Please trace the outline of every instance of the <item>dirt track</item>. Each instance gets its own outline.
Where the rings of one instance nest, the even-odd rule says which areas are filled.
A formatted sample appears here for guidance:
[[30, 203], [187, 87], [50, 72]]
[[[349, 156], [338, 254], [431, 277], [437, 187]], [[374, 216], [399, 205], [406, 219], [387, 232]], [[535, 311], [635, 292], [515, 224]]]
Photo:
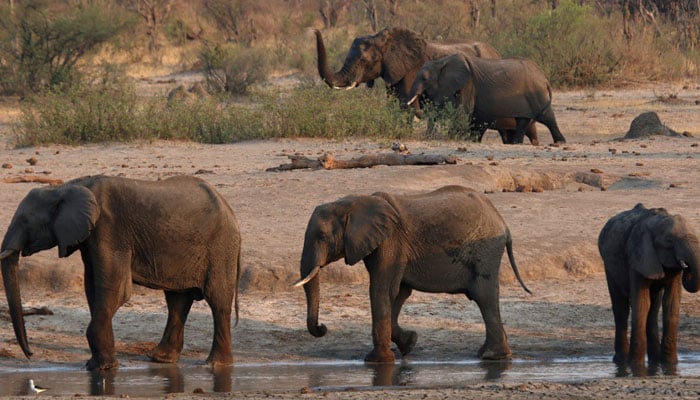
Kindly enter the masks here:
[[[196, 174], [217, 186], [234, 208], [242, 230], [244, 274], [240, 325], [233, 330], [236, 362], [360, 360], [371, 347], [369, 305], [364, 267], [332, 264], [322, 272], [321, 322], [328, 324], [329, 334], [318, 340], [306, 333], [303, 291], [288, 288], [298, 276], [298, 265], [306, 222], [315, 205], [353, 193], [371, 193], [379, 190], [403, 193], [425, 191], [449, 184], [466, 185], [486, 193], [507, 221], [515, 239], [515, 253], [521, 273], [534, 294], [529, 296], [515, 284], [506, 261], [502, 269], [501, 309], [515, 358], [526, 360], [581, 356], [612, 356], [613, 323], [601, 262], [595, 245], [599, 230], [609, 217], [640, 202], [683, 214], [700, 229], [700, 146], [700, 89], [697, 84], [656, 86], [635, 90], [555, 93], [555, 112], [568, 143], [559, 147], [505, 146], [498, 143], [496, 132], [489, 133], [484, 144], [436, 141], [405, 143], [413, 153], [456, 154], [458, 165], [389, 167], [351, 170], [268, 172], [264, 169], [287, 162], [287, 155], [301, 154], [311, 158], [330, 151], [339, 159], [388, 150], [391, 142], [294, 140], [262, 141], [217, 146], [167, 142], [16, 149], [0, 149], [0, 163], [11, 163], [13, 167], [0, 170], [0, 178], [33, 175], [64, 179], [99, 173], [152, 180], [175, 174]], [[84, 332], [89, 317], [82, 290], [82, 268], [78, 255], [60, 261], [54, 249], [23, 260], [23, 298], [25, 307], [49, 306], [54, 316], [27, 317], [28, 338], [35, 353], [32, 363], [53, 363], [78, 369], [89, 356]], [[539, 382], [516, 384], [492, 382], [464, 387], [395, 390], [390, 395], [405, 398], [483, 397], [500, 398], [552, 397], [565, 398], [650, 398], [665, 393], [672, 398], [698, 398], [700, 378], [683, 376], [682, 370], [679, 377], [605, 379], [572, 384]], [[460, 296], [413, 294], [402, 313], [402, 324], [418, 331], [418, 345], [408, 360], [471, 360], [484, 338], [483, 323], [475, 305]], [[165, 303], [160, 292], [142, 289], [118, 312], [114, 325], [119, 359], [125, 368], [145, 364], [143, 353], [159, 340], [165, 321]], [[195, 304], [185, 334], [184, 360], [205, 360], [211, 341], [211, 320], [206, 303]], [[648, 110], [656, 111], [663, 122], [678, 132], [689, 131], [695, 138], [659, 138], [621, 142], [609, 140], [624, 135], [635, 115]], [[684, 294], [678, 349], [686, 353], [700, 352], [700, 297]], [[28, 368], [7, 319], [0, 320], [0, 368]], [[35, 183], [0, 184], [0, 234], [4, 232], [19, 201]], [[331, 398], [378, 398], [386, 393], [366, 391], [322, 394]], [[236, 397], [297, 397], [300, 392], [236, 393]], [[540, 142], [552, 141], [545, 128], [541, 127]], [[39, 161], [32, 167], [25, 161], [32, 156]], [[7, 119], [1, 128], [9, 135]], [[314, 390], [303, 397], [316, 397]], [[674, 92], [678, 98], [664, 98]]]

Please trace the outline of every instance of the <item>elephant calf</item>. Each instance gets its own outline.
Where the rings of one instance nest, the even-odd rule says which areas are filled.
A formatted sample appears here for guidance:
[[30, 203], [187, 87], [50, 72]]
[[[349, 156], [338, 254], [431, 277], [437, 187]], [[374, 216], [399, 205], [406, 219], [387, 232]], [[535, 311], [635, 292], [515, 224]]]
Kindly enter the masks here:
[[28, 256], [40, 251], [58, 246], [59, 257], [67, 257], [79, 249], [85, 268], [84, 286], [91, 316], [86, 334], [92, 356], [85, 366], [89, 369], [108, 369], [118, 365], [115, 355], [112, 319], [117, 309], [130, 298], [132, 282], [146, 287], [164, 290], [168, 309], [168, 319], [161, 342], [148, 354], [152, 360], [160, 362], [176, 362], [183, 347], [184, 324], [194, 300], [205, 299], [211, 308], [214, 322], [214, 340], [207, 362], [212, 365], [233, 363], [230, 326], [233, 301], [238, 319], [238, 280], [240, 273], [240, 234], [234, 213], [223, 197], [210, 185], [196, 177], [180, 176], [154, 182], [102, 176], [89, 176], [70, 181], [58, 186], [32, 189], [19, 205], [1, 245], [2, 272], [11, 318], [17, 339], [25, 355], [31, 356], [24, 323], [18, 276], [19, 255]]
[[529, 292], [521, 279], [513, 256], [511, 235], [500, 214], [484, 195], [460, 186], [448, 186], [425, 194], [399, 196], [381, 192], [368, 196], [350, 196], [316, 207], [308, 222], [300, 264], [301, 279], [296, 285], [304, 285], [307, 299], [307, 326], [310, 333], [318, 337], [325, 335], [327, 327], [318, 324], [318, 315], [320, 288], [318, 275], [320, 268], [343, 257], [347, 265], [354, 265], [362, 259], [370, 276], [370, 294], [374, 348], [364, 359], [369, 362], [393, 362], [395, 358], [389, 343], [395, 342], [403, 355], [408, 354], [415, 345], [417, 337], [415, 332], [402, 329], [398, 324], [398, 316], [405, 301], [414, 289], [427, 292], [462, 293], [478, 304], [486, 326], [486, 341], [477, 354], [484, 359], [505, 359], [511, 355], [501, 320], [499, 305], [499, 272], [502, 255], [505, 248], [516, 277], [525, 290]]
[[[672, 365], [677, 364], [677, 336], [681, 291], [681, 284], [687, 291], [694, 293], [700, 290], [700, 280], [698, 276], [698, 263], [700, 259], [700, 243], [697, 233], [683, 216], [669, 214], [664, 208], [647, 209], [640, 203], [630, 210], [617, 214], [606, 223], [599, 235], [598, 246], [604, 263], [615, 323], [615, 351], [614, 362], [619, 363], [628, 363], [635, 367], [643, 366], [646, 352], [651, 365], [660, 363]], [[663, 336], [659, 338], [658, 315], [663, 305]], [[632, 313], [631, 320], [631, 336], [628, 342], [627, 332], [630, 309]]]

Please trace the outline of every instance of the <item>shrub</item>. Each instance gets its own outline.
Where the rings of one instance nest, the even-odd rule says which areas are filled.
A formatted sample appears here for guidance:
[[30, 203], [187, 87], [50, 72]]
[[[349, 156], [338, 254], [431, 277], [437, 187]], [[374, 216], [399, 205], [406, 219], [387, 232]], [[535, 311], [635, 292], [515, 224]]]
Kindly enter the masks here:
[[251, 85], [259, 82], [266, 78], [269, 64], [267, 60], [267, 51], [263, 48], [251, 48], [238, 45], [218, 45], [211, 47], [204, 47], [200, 55], [200, 59], [204, 67], [204, 73], [209, 89], [218, 92], [228, 92], [234, 94], [246, 94]]

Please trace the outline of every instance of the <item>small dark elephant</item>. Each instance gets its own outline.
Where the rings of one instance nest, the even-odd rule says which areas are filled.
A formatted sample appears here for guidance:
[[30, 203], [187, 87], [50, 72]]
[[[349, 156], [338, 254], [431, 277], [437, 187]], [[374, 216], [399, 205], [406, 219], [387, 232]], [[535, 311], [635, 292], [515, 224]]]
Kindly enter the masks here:
[[463, 107], [468, 114], [475, 118], [483, 125], [480, 131], [480, 140], [485, 130], [499, 119], [514, 118], [516, 122], [515, 131], [509, 139], [511, 143], [522, 143], [524, 136], [534, 121], [544, 124], [550, 130], [554, 143], [565, 143], [565, 139], [559, 129], [552, 107], [552, 97], [550, 85], [542, 70], [532, 61], [520, 58], [488, 59], [466, 56], [462, 54], [454, 54], [434, 61], [427, 61], [419, 71], [409, 94], [409, 106], [424, 97], [436, 101], [451, 101]]
[[324, 336], [327, 330], [318, 320], [320, 288], [318, 273], [323, 266], [344, 257], [345, 264], [352, 265], [363, 260], [370, 277], [369, 293], [371, 302], [373, 349], [364, 359], [368, 362], [392, 362], [396, 359], [389, 345], [393, 341], [403, 355], [410, 353], [416, 344], [417, 332], [402, 329], [397, 323], [402, 306], [414, 289], [426, 292], [464, 294], [478, 305], [486, 325], [486, 340], [477, 355], [484, 359], [508, 359], [511, 354], [501, 320], [499, 300], [499, 272], [502, 256], [505, 248], [516, 277], [524, 289], [529, 292], [521, 279], [514, 259], [510, 232], [497, 210], [484, 195], [462, 186], [447, 186], [425, 194], [399, 196], [381, 192], [367, 196], [349, 196], [316, 207], [308, 222], [300, 264], [301, 280], [294, 285], [304, 285], [307, 301], [307, 329], [316, 337]]
[[24, 323], [18, 275], [19, 256], [29, 256], [39, 251], [58, 246], [59, 257], [67, 257], [79, 249], [85, 268], [84, 284], [91, 317], [86, 333], [92, 356], [85, 366], [89, 369], [109, 369], [118, 365], [115, 355], [112, 319], [118, 308], [130, 298], [132, 282], [146, 287], [164, 290], [168, 308], [168, 319], [161, 342], [149, 352], [149, 357], [156, 362], [177, 362], [184, 343], [183, 334], [185, 322], [194, 300], [205, 299], [211, 308], [214, 324], [213, 344], [207, 360], [212, 365], [233, 363], [230, 326], [233, 301], [238, 319], [238, 280], [240, 273], [240, 235], [236, 218], [228, 203], [212, 186], [195, 177], [180, 176], [154, 182], [102, 176], [87, 176], [70, 181], [58, 186], [33, 189], [20, 203], [8, 228], [1, 247], [2, 272], [11, 318], [18, 342], [27, 357], [31, 356]]
[[[614, 362], [622, 364], [628, 363], [634, 367], [644, 367], [646, 352], [650, 364], [660, 364], [677, 365], [677, 337], [681, 291], [681, 284], [689, 292], [694, 293], [700, 290], [700, 280], [698, 276], [698, 263], [700, 259], [700, 242], [697, 234], [684, 217], [677, 215], [672, 215], [662, 208], [647, 209], [640, 203], [630, 210], [617, 214], [606, 223], [599, 236], [598, 247], [604, 263], [615, 323], [615, 349]], [[658, 316], [663, 305], [663, 336], [659, 337]], [[631, 308], [631, 336], [628, 342], [627, 331]]]

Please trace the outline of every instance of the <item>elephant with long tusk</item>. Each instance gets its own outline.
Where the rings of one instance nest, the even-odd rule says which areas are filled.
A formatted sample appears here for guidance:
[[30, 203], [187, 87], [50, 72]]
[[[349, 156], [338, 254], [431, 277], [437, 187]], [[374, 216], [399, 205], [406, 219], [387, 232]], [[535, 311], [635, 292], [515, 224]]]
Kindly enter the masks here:
[[413, 195], [396, 195], [380, 192], [370, 195], [349, 196], [316, 207], [309, 220], [306, 230], [300, 265], [301, 278], [295, 285], [304, 287], [307, 301], [307, 328], [313, 336], [320, 337], [327, 333], [326, 326], [318, 323], [320, 291], [320, 270], [329, 263], [341, 259], [350, 266], [363, 260], [370, 277], [370, 293], [374, 349], [364, 359], [369, 362], [392, 362], [395, 358], [389, 344], [393, 341], [403, 355], [410, 353], [416, 344], [417, 334], [398, 326], [398, 317], [404, 303], [414, 290], [462, 294], [476, 302], [482, 314], [486, 328], [486, 340], [477, 355], [485, 359], [508, 359], [511, 354], [501, 320], [499, 300], [499, 271], [502, 257], [505, 250], [516, 277], [524, 289], [529, 292], [521, 278], [514, 259], [511, 234], [501, 216], [486, 196], [461, 186], [447, 186], [431, 192]]

